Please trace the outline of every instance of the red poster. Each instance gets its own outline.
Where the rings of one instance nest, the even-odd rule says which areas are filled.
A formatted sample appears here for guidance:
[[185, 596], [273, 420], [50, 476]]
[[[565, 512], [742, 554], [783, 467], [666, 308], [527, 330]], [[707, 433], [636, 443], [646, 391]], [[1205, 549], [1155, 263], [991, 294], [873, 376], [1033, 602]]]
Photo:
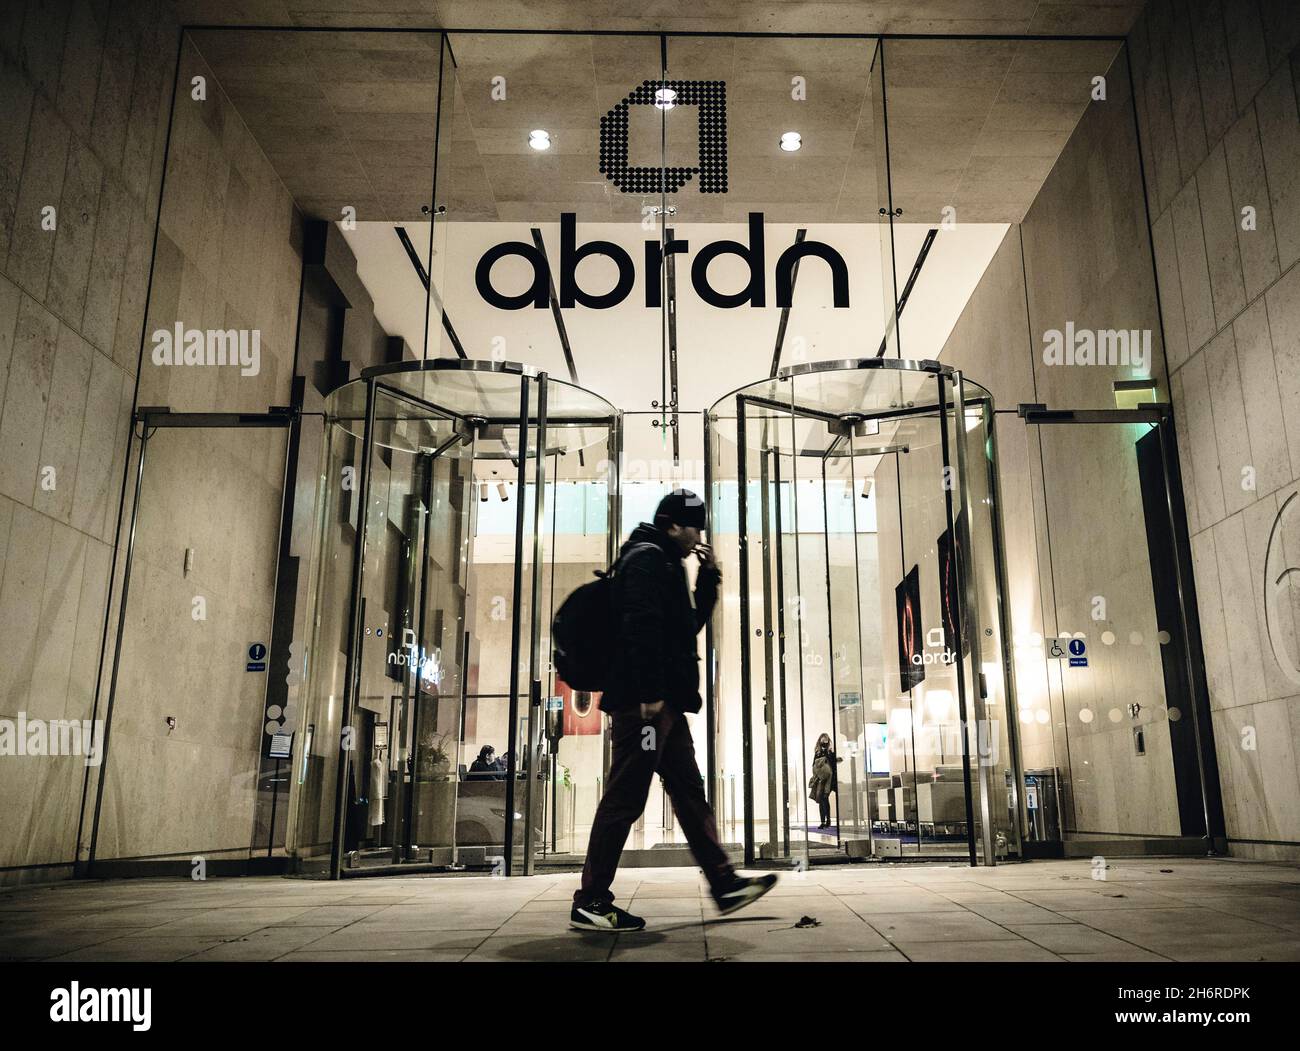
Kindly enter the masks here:
[[581, 735], [599, 735], [602, 730], [602, 718], [598, 705], [601, 694], [574, 690], [557, 677], [556, 682], [556, 693], [563, 698], [563, 732], [564, 736]]

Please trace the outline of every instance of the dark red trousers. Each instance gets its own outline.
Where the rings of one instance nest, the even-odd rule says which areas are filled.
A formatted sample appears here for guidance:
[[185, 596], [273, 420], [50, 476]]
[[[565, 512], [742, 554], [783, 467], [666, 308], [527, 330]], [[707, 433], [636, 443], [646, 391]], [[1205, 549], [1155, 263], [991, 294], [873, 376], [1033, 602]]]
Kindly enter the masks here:
[[734, 870], [718, 840], [714, 817], [708, 803], [694, 753], [693, 741], [686, 718], [666, 706], [654, 721], [642, 720], [638, 710], [615, 713], [612, 718], [612, 759], [607, 784], [594, 819], [581, 884], [573, 899], [581, 906], [610, 896], [610, 890], [629, 831], [644, 810], [655, 773], [661, 775], [676, 815], [694, 856], [716, 895], [735, 879]]

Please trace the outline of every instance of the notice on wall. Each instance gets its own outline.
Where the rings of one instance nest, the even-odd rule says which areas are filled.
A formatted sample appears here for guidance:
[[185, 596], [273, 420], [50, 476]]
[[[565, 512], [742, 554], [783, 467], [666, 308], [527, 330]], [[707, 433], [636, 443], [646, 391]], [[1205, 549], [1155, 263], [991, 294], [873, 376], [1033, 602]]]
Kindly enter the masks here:
[[1052, 639], [1048, 653], [1051, 658], [1059, 660], [1068, 660], [1068, 667], [1087, 667], [1086, 644], [1082, 638], [1071, 638], [1067, 635], [1060, 640]]
[[1070, 667], [1086, 667], [1088, 664], [1088, 659], [1086, 655], [1086, 646], [1083, 640], [1077, 638], [1071, 640], [1068, 645]]

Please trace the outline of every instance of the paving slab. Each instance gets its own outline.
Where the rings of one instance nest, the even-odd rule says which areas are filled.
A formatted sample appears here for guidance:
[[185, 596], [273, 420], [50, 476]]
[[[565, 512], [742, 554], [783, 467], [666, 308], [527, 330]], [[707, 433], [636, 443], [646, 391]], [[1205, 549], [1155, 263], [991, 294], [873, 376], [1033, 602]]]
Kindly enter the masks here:
[[612, 937], [568, 928], [570, 900], [581, 879], [577, 872], [548, 872], [521, 878], [401, 876], [329, 882], [278, 877], [88, 881], [6, 889], [0, 893], [0, 960], [160, 961], [213, 960], [482, 962], [793, 961], [797, 962], [1024, 961], [1300, 960], [1300, 867], [1232, 859], [1156, 859], [1112, 860], [1098, 881], [1089, 858], [971, 869], [965, 866], [872, 863], [826, 866], [782, 874], [775, 891], [731, 917], [719, 917], [698, 869], [642, 868], [621, 871], [613, 889], [618, 903], [647, 919], [648, 931]]

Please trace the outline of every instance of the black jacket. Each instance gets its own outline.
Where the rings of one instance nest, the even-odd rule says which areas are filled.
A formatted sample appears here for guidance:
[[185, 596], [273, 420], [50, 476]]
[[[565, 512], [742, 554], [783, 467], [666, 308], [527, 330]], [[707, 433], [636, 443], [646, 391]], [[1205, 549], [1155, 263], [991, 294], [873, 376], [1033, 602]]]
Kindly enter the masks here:
[[613, 598], [620, 624], [611, 667], [611, 681], [600, 701], [601, 710], [611, 713], [662, 700], [679, 712], [694, 713], [702, 709], [696, 636], [707, 621], [716, 603], [720, 573], [715, 569], [699, 567], [693, 605], [680, 552], [667, 534], [652, 524], [641, 523], [623, 545], [615, 570]]
[[815, 751], [813, 758], [814, 766], [819, 755], [825, 755], [829, 766], [829, 782], [828, 793], [837, 791], [838, 784], [837, 765], [840, 761], [832, 747], [823, 751]]
[[490, 762], [477, 758], [471, 763], [468, 774], [471, 779], [488, 780], [496, 780], [505, 778], [497, 761]]

